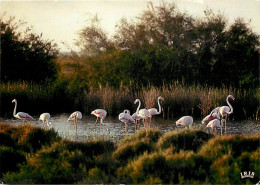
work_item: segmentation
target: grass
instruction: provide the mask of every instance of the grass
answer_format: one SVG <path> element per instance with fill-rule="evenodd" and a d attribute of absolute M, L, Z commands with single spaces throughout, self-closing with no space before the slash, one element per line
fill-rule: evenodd
<path fill-rule="evenodd" d="M 24 126 L 10 126 L 1 122 L 0 127 L 0 157 L 1 163 L 0 174 L 1 180 L 5 183 L 12 184 L 21 183 L 26 184 L 30 183 L 37 184 L 60 184 L 64 183 L 95 184 L 99 183 L 112 184 L 126 183 L 129 184 L 153 184 L 157 183 L 162 184 L 255 184 L 259 177 L 260 171 L 259 163 L 260 157 L 260 135 L 252 136 L 214 136 L 198 130 L 171 131 L 163 134 L 157 129 L 140 130 L 135 136 L 126 137 L 116 144 L 110 141 L 99 140 L 84 142 L 78 142 L 61 139 L 51 130 L 49 131 L 26 125 Z M 243 171 L 248 171 L 255 172 L 255 179 L 241 179 L 239 173 Z M 32 140 L 38 141 L 36 146 Z"/>
<path fill-rule="evenodd" d="M 43 84 L 45 85 L 29 84 L 24 82 L 18 83 L 8 83 L 0 85 L 1 99 L 1 104 L 0 108 L 2 117 L 11 117 L 14 106 L 11 102 L 15 97 L 18 101 L 18 111 L 22 111 L 38 115 L 43 112 L 49 112 L 52 114 L 68 112 L 79 110 L 86 114 L 90 114 L 92 110 L 99 108 L 107 110 L 109 116 L 116 116 L 125 109 L 129 109 L 132 113 L 136 111 L 137 106 L 133 103 L 135 99 L 139 98 L 142 103 L 141 108 L 158 108 L 157 101 L 158 96 L 162 96 L 165 100 L 162 104 L 162 114 L 160 116 L 166 119 L 178 118 L 184 115 L 191 115 L 196 119 L 200 119 L 207 115 L 212 109 L 218 106 L 227 105 L 226 98 L 228 94 L 232 94 L 236 99 L 230 102 L 234 109 L 234 113 L 230 115 L 231 119 L 242 120 L 246 119 L 259 120 L 260 100 L 260 90 L 251 89 L 246 92 L 239 89 L 228 88 L 224 88 L 203 87 L 199 85 L 195 86 L 188 86 L 178 83 L 168 84 L 158 88 L 153 86 L 142 87 L 138 90 L 133 90 L 132 88 L 121 85 L 118 89 L 113 88 L 107 85 L 105 86 L 100 85 L 96 88 L 92 87 L 85 88 L 77 82 L 71 84 L 65 80 L 61 80 L 53 84 Z"/>

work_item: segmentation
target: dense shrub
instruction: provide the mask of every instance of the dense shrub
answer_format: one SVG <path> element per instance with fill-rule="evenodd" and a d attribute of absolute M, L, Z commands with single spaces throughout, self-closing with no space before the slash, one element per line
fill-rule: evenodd
<path fill-rule="evenodd" d="M 195 152 L 201 147 L 203 143 L 207 142 L 209 139 L 213 137 L 212 135 L 199 130 L 183 130 L 181 131 L 172 131 L 165 134 L 159 139 L 158 143 L 158 147 L 165 149 L 171 147 L 173 147 L 175 152 L 179 152 L 181 150 L 192 150 Z"/>
<path fill-rule="evenodd" d="M 19 170 L 19 169 L 18 165 L 21 164 L 26 161 L 24 152 L 15 149 L 11 147 L 5 146 L 0 146 L 0 175 L 1 179 L 4 174 L 9 171 L 15 171 Z"/>

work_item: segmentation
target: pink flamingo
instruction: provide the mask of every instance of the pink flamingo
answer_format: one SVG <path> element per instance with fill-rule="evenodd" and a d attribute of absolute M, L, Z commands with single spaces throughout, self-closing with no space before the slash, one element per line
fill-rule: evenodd
<path fill-rule="evenodd" d="M 80 111 L 76 111 L 72 113 L 69 117 L 67 121 L 74 120 L 74 130 L 78 131 L 77 130 L 77 125 L 78 119 L 82 119 L 82 113 Z"/>
<path fill-rule="evenodd" d="M 176 122 L 176 126 L 180 126 L 178 125 L 185 126 L 188 130 L 188 128 L 192 128 L 193 120 L 194 119 L 190 116 L 184 116 L 182 117 L 178 120 Z"/>
<path fill-rule="evenodd" d="M 141 116 L 144 124 L 144 128 L 146 128 L 146 120 L 151 117 L 151 116 L 148 110 L 147 109 L 143 109 L 139 110 L 141 105 L 141 101 L 138 99 L 136 99 L 134 103 L 136 104 L 138 101 L 139 104 L 136 112 L 138 112 L 138 115 Z"/>
<path fill-rule="evenodd" d="M 222 128 L 223 122 L 224 121 L 219 119 L 215 119 L 213 120 L 212 120 L 208 123 L 206 127 L 209 128 L 211 128 L 211 132 L 212 134 L 215 128 L 215 133 L 216 135 L 217 127 L 220 128 Z"/>
<path fill-rule="evenodd" d="M 156 108 L 152 108 L 148 109 L 150 115 L 151 115 L 150 119 L 149 128 L 151 127 L 151 119 L 153 115 L 157 115 L 161 114 L 161 109 L 160 100 L 164 101 L 164 98 L 160 96 L 159 96 L 157 100 L 158 102 L 159 112 Z"/>
<path fill-rule="evenodd" d="M 98 120 L 99 117 L 100 119 L 100 129 L 101 131 L 101 126 L 103 122 L 103 121 L 105 118 L 107 114 L 107 112 L 103 109 L 97 109 L 91 112 L 91 114 L 95 115 L 97 118 L 95 124 L 95 131 L 96 129 L 96 124 Z"/>
<path fill-rule="evenodd" d="M 127 123 L 135 123 L 135 121 L 130 114 L 130 111 L 128 110 L 124 110 L 124 112 L 119 114 L 119 120 L 123 122 L 124 124 L 125 122 L 125 135 L 128 131 L 127 130 Z"/>
<path fill-rule="evenodd" d="M 45 128 L 46 130 L 46 127 L 51 125 L 50 121 L 49 123 L 50 118 L 50 114 L 48 113 L 42 113 L 39 118 L 39 121 L 40 119 L 43 123 L 44 130 Z"/>
<path fill-rule="evenodd" d="M 216 108 L 212 110 L 210 114 L 205 117 L 202 121 L 202 124 L 205 124 L 211 121 L 212 120 L 216 119 L 220 119 L 220 115 L 219 117 L 218 112 L 220 108 L 221 107 L 216 107 Z"/>
<path fill-rule="evenodd" d="M 226 128 L 226 124 L 228 115 L 232 114 L 233 112 L 233 108 L 229 102 L 229 98 L 231 98 L 234 102 L 235 98 L 231 95 L 228 95 L 226 99 L 226 101 L 228 105 L 229 106 L 223 106 L 219 108 L 218 112 L 222 119 L 223 119 L 224 116 L 225 118 L 225 134 L 227 134 Z M 222 126 L 221 128 L 221 136 L 222 134 Z"/>
<path fill-rule="evenodd" d="M 33 120 L 33 117 L 28 114 L 29 113 L 20 112 L 16 113 L 17 105 L 17 100 L 15 99 L 11 101 L 13 102 L 11 103 L 15 103 L 15 107 L 13 113 L 13 115 L 14 117 L 19 119 L 22 120 L 23 123 L 27 121 L 25 120 Z"/>

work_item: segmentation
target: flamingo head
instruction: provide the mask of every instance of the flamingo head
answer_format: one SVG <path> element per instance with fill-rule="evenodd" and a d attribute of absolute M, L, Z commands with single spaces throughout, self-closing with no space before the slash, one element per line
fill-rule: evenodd
<path fill-rule="evenodd" d="M 17 101 L 18 100 L 14 99 L 13 98 L 12 103 L 17 102 Z"/>
<path fill-rule="evenodd" d="M 135 104 L 139 102 L 141 100 L 137 99 L 136 99 L 134 103 Z"/>
<path fill-rule="evenodd" d="M 130 114 L 130 111 L 126 109 L 127 110 L 124 110 L 125 115 L 126 114 Z"/>
<path fill-rule="evenodd" d="M 234 102 L 235 98 L 231 95 L 228 95 L 228 98 L 231 98 Z"/>
<path fill-rule="evenodd" d="M 159 96 L 158 99 L 162 99 L 160 100 L 164 101 L 164 98 L 161 96 Z"/>

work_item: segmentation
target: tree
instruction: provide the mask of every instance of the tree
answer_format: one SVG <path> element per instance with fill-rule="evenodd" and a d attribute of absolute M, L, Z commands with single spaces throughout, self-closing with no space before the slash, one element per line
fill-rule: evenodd
<path fill-rule="evenodd" d="M 33 33 L 31 28 L 27 27 L 23 29 L 26 23 L 22 21 L 16 21 L 14 17 L 12 17 L 6 20 L 2 16 L 0 19 L 1 33 L 0 34 L 1 40 L 1 78 L 4 82 L 11 81 L 26 81 L 41 82 L 52 81 L 56 79 L 57 75 L 57 67 L 54 61 L 58 54 L 57 46 L 53 42 L 42 39 L 42 34 L 40 35 Z"/>

